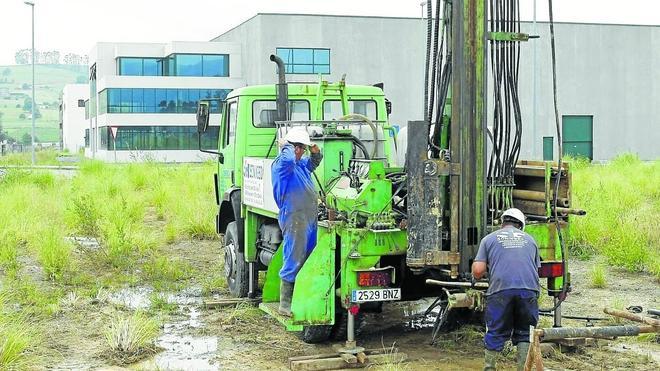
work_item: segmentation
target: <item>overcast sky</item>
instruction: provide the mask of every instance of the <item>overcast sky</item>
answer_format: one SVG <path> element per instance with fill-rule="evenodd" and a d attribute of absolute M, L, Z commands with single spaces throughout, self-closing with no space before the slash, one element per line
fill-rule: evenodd
<path fill-rule="evenodd" d="M 420 0 L 247 0 L 243 1 L 209 0 L 33 0 L 35 4 L 36 30 L 36 49 L 87 54 L 93 44 L 98 41 L 137 42 L 206 41 L 237 25 L 259 12 L 362 15 L 419 17 L 421 12 Z M 660 7 L 657 0 L 554 0 L 555 20 L 569 22 L 643 24 L 660 25 Z M 0 0 L 0 65 L 14 63 L 14 54 L 17 49 L 29 48 L 31 44 L 30 7 L 24 4 L 22 0 Z M 533 0 L 521 0 L 522 18 L 527 21 L 533 18 Z M 547 0 L 538 0 L 537 20 L 547 20 Z"/>

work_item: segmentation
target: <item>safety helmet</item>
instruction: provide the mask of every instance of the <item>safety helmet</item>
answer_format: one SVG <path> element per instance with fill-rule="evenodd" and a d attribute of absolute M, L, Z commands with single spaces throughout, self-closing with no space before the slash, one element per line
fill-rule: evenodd
<path fill-rule="evenodd" d="M 502 219 L 507 216 L 512 218 L 518 221 L 522 224 L 522 228 L 520 229 L 524 229 L 525 225 L 525 216 L 519 209 L 515 208 L 510 208 L 505 211 L 504 211 L 502 215 Z"/>
<path fill-rule="evenodd" d="M 304 128 L 300 127 L 294 127 L 289 130 L 284 139 L 290 143 L 299 143 L 308 146 L 312 145 L 308 132 Z"/>

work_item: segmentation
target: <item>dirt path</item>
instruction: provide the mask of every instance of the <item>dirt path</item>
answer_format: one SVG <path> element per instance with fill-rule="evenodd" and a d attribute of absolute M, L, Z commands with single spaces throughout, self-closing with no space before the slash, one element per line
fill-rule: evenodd
<path fill-rule="evenodd" d="M 43 355 L 47 369 L 70 370 L 119 369 L 114 360 L 103 352 L 103 339 L 101 331 L 105 322 L 114 312 L 146 309 L 161 319 L 164 326 L 156 342 L 160 352 L 126 368 L 137 370 L 213 370 L 226 369 L 285 370 L 289 357 L 333 352 L 333 346 L 341 341 L 318 345 L 305 344 L 293 333 L 288 333 L 274 320 L 255 308 L 247 305 L 225 308 L 204 308 L 203 299 L 229 297 L 221 279 L 221 262 L 216 241 L 202 242 L 185 241 L 165 248 L 167 253 L 186 261 L 198 272 L 186 282 L 184 290 L 164 294 L 170 308 L 151 308 L 154 288 L 144 286 L 129 287 L 111 292 L 101 301 L 80 301 L 73 298 L 53 324 L 47 352 Z M 451 333 L 441 334 L 436 345 L 430 345 L 432 318 L 420 316 L 430 301 L 405 302 L 384 305 L 383 313 L 367 315 L 358 340 L 364 347 L 390 350 L 395 348 L 409 356 L 409 362 L 372 368 L 387 370 L 480 370 L 483 365 L 483 327 L 467 326 Z M 591 290 L 586 272 L 593 262 L 576 262 L 571 263 L 574 291 L 564 305 L 564 314 L 603 316 L 601 308 L 616 299 L 625 306 L 640 305 L 646 308 L 657 307 L 660 296 L 658 283 L 647 276 L 611 270 L 608 276 L 609 287 Z M 641 342 L 633 339 L 600 342 L 598 347 L 584 347 L 573 353 L 557 353 L 545 357 L 545 367 L 555 370 L 610 369 L 657 370 L 660 366 L 660 345 L 655 342 Z M 500 365 L 507 369 L 515 368 L 515 352 L 507 347 Z M 582 326 L 585 322 L 565 320 L 565 325 Z M 543 323 L 548 326 L 550 320 L 546 318 Z"/>

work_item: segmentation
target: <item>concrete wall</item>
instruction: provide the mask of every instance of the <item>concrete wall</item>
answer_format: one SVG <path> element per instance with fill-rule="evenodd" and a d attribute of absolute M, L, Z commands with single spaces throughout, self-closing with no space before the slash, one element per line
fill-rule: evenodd
<path fill-rule="evenodd" d="M 330 75 L 323 75 L 324 80 L 339 81 L 345 73 L 347 83 L 371 85 L 383 81 L 386 95 L 393 103 L 393 112 L 390 119 L 393 124 L 405 125 L 408 120 L 416 120 L 422 118 L 423 60 L 419 58 L 425 54 L 425 26 L 420 19 L 371 17 L 296 15 L 262 14 L 255 17 L 212 41 L 233 41 L 242 45 L 244 75 L 247 85 L 276 83 L 277 79 L 275 64 L 268 59 L 280 47 L 330 48 Z M 287 80 L 318 82 L 318 74 L 287 74 Z"/>
<path fill-rule="evenodd" d="M 660 75 L 660 27 L 648 26 L 556 23 L 555 28 L 557 55 L 559 115 L 593 115 L 593 145 L 594 161 L 607 160 L 622 152 L 634 152 L 646 160 L 660 158 Z M 267 58 L 278 47 L 311 47 L 330 48 L 331 75 L 323 77 L 335 82 L 346 72 L 348 84 L 362 84 L 385 83 L 385 93 L 393 104 L 392 123 L 403 126 L 410 120 L 419 120 L 422 116 L 424 64 L 426 41 L 425 21 L 414 18 L 399 18 L 274 14 L 260 14 L 212 40 L 241 43 L 243 74 L 247 85 L 276 82 L 275 66 Z M 538 32 L 534 32 L 532 23 L 524 23 L 522 31 L 541 35 L 539 39 L 522 44 L 519 84 L 524 129 L 521 159 L 543 159 L 542 137 L 549 136 L 556 137 L 552 93 L 549 33 L 547 23 L 538 23 Z M 318 76 L 288 74 L 287 79 L 298 81 L 318 81 Z M 489 123 L 492 116 L 492 109 L 488 110 Z M 534 65 L 534 47 L 537 59 Z"/>
<path fill-rule="evenodd" d="M 63 148 L 68 150 L 72 153 L 76 153 L 85 146 L 84 136 L 86 127 L 88 129 L 89 122 L 85 118 L 85 107 L 78 107 L 78 100 L 87 100 L 89 96 L 89 86 L 86 84 L 69 84 L 64 86 L 62 98 L 62 136 Z"/>

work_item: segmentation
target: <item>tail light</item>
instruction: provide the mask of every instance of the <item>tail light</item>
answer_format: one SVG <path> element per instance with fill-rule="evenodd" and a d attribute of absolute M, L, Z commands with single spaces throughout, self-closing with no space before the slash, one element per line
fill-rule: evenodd
<path fill-rule="evenodd" d="M 374 286 L 382 286 L 387 287 L 392 283 L 393 269 L 383 269 L 379 270 L 358 271 L 357 273 L 358 285 L 363 287 Z"/>
<path fill-rule="evenodd" d="M 564 272 L 564 266 L 562 262 L 541 262 L 541 266 L 538 270 L 539 277 L 544 278 L 549 278 L 562 277 Z"/>

